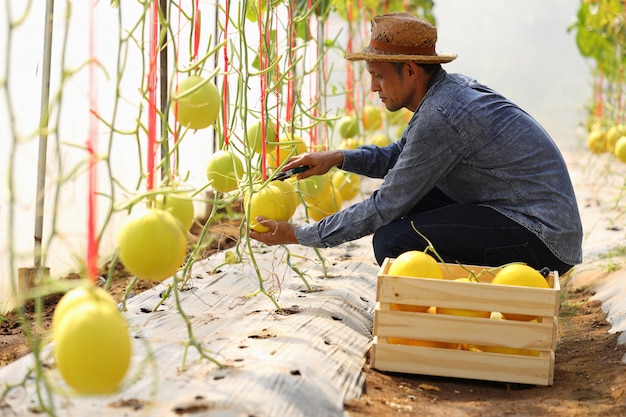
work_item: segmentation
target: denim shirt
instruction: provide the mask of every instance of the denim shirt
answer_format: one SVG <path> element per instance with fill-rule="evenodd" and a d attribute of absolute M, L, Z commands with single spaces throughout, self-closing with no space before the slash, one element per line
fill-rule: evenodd
<path fill-rule="evenodd" d="M 432 78 L 426 94 L 399 140 L 385 147 L 363 146 L 354 150 L 345 150 L 342 169 L 373 178 L 384 178 L 383 184 L 369 198 L 317 222 L 296 227 L 295 235 L 301 245 L 316 247 L 330 247 L 374 233 L 379 228 L 403 216 L 433 187 L 437 187 L 457 203 L 489 206 L 517 222 L 540 238 L 557 258 L 573 266 L 582 261 L 582 227 L 575 194 L 564 159 L 551 137 L 530 115 L 493 90 L 462 74 L 449 74 L 441 68 Z"/>

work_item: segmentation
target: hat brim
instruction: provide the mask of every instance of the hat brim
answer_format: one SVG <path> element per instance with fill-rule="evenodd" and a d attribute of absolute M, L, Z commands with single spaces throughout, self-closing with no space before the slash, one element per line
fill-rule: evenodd
<path fill-rule="evenodd" d="M 344 59 L 351 61 L 372 61 L 395 62 L 411 62 L 421 64 L 434 64 L 449 63 L 457 58 L 456 54 L 419 55 L 413 55 L 393 54 L 381 52 L 373 48 L 365 48 L 362 52 L 346 54 Z"/>

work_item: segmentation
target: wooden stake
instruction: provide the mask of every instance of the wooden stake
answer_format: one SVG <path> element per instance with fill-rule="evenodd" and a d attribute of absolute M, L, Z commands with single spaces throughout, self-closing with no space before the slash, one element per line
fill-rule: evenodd
<path fill-rule="evenodd" d="M 33 289 L 44 282 L 44 281 L 50 277 L 50 267 L 29 267 L 27 268 L 18 268 L 18 296 L 23 300 L 23 294 Z"/>

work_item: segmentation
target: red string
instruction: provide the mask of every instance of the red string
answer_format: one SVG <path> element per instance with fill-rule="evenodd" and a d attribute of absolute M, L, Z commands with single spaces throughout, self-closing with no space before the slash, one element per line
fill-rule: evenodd
<path fill-rule="evenodd" d="M 157 109 L 156 102 L 157 75 L 158 37 L 159 13 L 158 9 L 159 5 L 158 0 L 153 0 L 151 10 L 151 20 L 149 46 L 149 63 L 148 86 L 148 132 L 147 167 L 148 172 L 147 183 L 147 190 L 150 191 L 154 189 L 154 179 L 155 159 L 157 147 L 156 132 Z"/>
<path fill-rule="evenodd" d="M 352 63 L 348 62 L 347 66 L 346 77 L 346 87 L 347 91 L 346 98 L 346 103 L 345 105 L 347 113 L 351 113 L 354 109 L 353 102 L 354 76 Z M 352 53 L 353 49 L 352 39 L 353 31 L 353 11 L 352 2 L 350 1 L 347 5 L 347 13 L 349 30 L 348 31 L 349 33 L 347 43 L 347 53 Z"/>
<path fill-rule="evenodd" d="M 289 10 L 287 18 L 287 27 L 291 29 L 287 36 L 288 50 L 290 55 L 288 64 L 289 68 L 293 62 L 293 59 L 295 55 L 293 49 L 294 49 L 296 32 L 293 23 L 293 15 L 295 11 L 295 0 L 291 0 L 289 4 Z M 287 93 L 285 116 L 286 123 L 290 123 L 293 117 L 293 108 L 294 104 L 293 95 L 293 77 L 289 75 L 287 76 L 286 95 Z M 280 165 L 281 161 L 280 150 L 280 145 L 276 150 L 276 166 Z M 278 13 L 276 18 L 278 23 Z M 276 43 L 278 46 L 278 39 Z M 278 78 L 278 72 L 277 74 L 277 80 Z"/>
<path fill-rule="evenodd" d="M 317 73 L 312 73 L 309 78 L 310 82 L 311 100 L 311 104 L 313 108 L 313 116 L 316 121 L 318 118 L 318 106 L 315 104 L 318 99 L 318 87 L 319 85 L 317 77 L 318 77 Z M 318 143 L 318 132 L 317 125 L 315 125 L 311 128 L 310 137 L 310 142 L 316 150 Z M 316 19 L 315 24 L 315 35 L 316 45 L 318 45 L 320 40 L 319 37 L 319 25 Z M 319 50 L 317 46 L 315 49 L 315 55 L 314 62 L 318 62 Z M 308 0 L 309 6 L 310 10 L 312 6 L 312 0 Z M 310 14 L 309 19 L 309 25 L 311 24 L 312 18 Z"/>
<path fill-rule="evenodd" d="M 599 77 L 598 76 L 598 81 L 596 89 L 597 98 L 596 111 L 596 115 L 598 119 L 602 119 L 603 113 L 603 85 L 604 79 L 602 70 L 599 71 L 601 71 Z"/>
<path fill-rule="evenodd" d="M 223 130 L 224 146 L 227 147 L 228 145 L 228 97 L 229 93 L 228 84 L 229 58 L 228 53 L 228 33 L 229 19 L 230 1 L 226 0 L 225 13 L 224 36 L 225 41 L 223 49 L 224 61 L 223 93 L 222 91 L 223 101 Z"/>
<path fill-rule="evenodd" d="M 293 63 L 293 59 L 295 55 L 294 51 L 295 41 L 296 32 L 295 27 L 292 22 L 292 17 L 295 12 L 295 0 L 291 0 L 290 5 L 290 9 L 288 27 L 291 27 L 291 32 L 288 36 L 288 42 L 290 54 L 289 67 Z M 293 78 L 291 75 L 287 77 L 287 99 L 286 120 L 291 121 L 293 114 Z"/>
<path fill-rule="evenodd" d="M 363 101 L 363 97 L 362 78 L 357 76 L 355 80 L 354 72 L 354 68 L 353 66 L 352 75 L 352 103 L 353 105 L 352 110 L 358 113 Z M 351 22 L 355 28 L 356 37 L 358 41 L 358 44 L 362 44 L 364 37 L 363 30 L 366 26 L 364 24 L 354 23 L 354 17 L 352 14 Z M 357 10 L 366 10 L 362 0 L 357 0 Z"/>
<path fill-rule="evenodd" d="M 310 140 L 309 145 L 309 151 L 312 152 L 316 149 L 317 143 L 317 137 L 315 133 L 315 127 L 311 127 L 309 131 L 309 136 Z M 310 104 L 313 104 L 314 97 L 313 76 L 312 72 L 308 77 L 309 90 L 310 96 L 309 100 Z M 312 14 L 309 14 L 307 18 L 306 24 L 309 32 L 310 33 L 311 22 L 312 18 Z M 312 0 L 307 0 L 307 6 L 310 11 L 312 4 Z M 315 116 L 315 108 L 313 112 Z"/>
<path fill-rule="evenodd" d="M 277 101 L 276 108 L 276 124 L 277 130 L 276 141 L 280 143 L 280 139 L 281 123 L 280 125 L 281 102 L 279 92 L 280 91 L 276 90 L 276 96 Z M 276 86 L 278 83 L 280 78 L 280 74 L 279 67 L 276 65 L 275 76 Z M 276 149 L 277 165 L 280 158 L 280 145 Z M 277 29 L 279 26 L 279 18 L 278 13 L 275 13 L 275 22 Z M 274 45 L 278 45 L 278 32 L 276 29 L 275 34 Z M 291 18 L 288 15 L 287 19 Z"/>
<path fill-rule="evenodd" d="M 328 83 L 325 81 L 329 79 L 328 64 L 328 54 L 325 55 L 322 61 L 322 71 L 324 78 L 323 86 L 324 90 L 324 96 L 327 96 L 327 92 L 326 88 Z M 329 137 L 327 129 L 322 129 L 322 134 L 323 136 L 322 140 L 323 150 L 327 150 L 329 147 Z M 326 24 L 324 28 L 325 32 L 324 34 L 325 38 L 323 39 L 328 39 L 329 24 Z"/>
<path fill-rule="evenodd" d="M 94 282 L 98 280 L 98 268 L 97 264 L 98 250 L 98 239 L 96 233 L 96 197 L 97 175 L 96 167 L 97 159 L 96 153 L 98 130 L 97 107 L 97 88 L 96 75 L 95 52 L 95 28 L 96 22 L 94 9 L 97 5 L 93 4 L 90 11 L 90 24 L 89 53 L 92 58 L 92 62 L 89 67 L 89 75 L 90 91 L 89 95 L 90 105 L 90 120 L 89 131 L 86 146 L 89 156 L 88 183 L 88 209 L 87 232 L 87 252 L 86 267 L 88 279 Z"/>
<path fill-rule="evenodd" d="M 619 85 L 618 99 L 617 118 L 616 122 L 621 125 L 623 116 L 622 117 L 623 101 L 624 69 L 624 67 L 620 68 Z"/>
<path fill-rule="evenodd" d="M 266 55 L 264 52 L 264 39 L 266 38 L 266 34 L 263 29 L 261 15 L 261 10 L 262 0 L 258 0 L 257 4 L 258 18 L 259 40 L 259 63 L 261 75 L 260 76 L 260 90 L 261 98 L 260 96 L 261 108 L 261 137 L 262 143 L 261 164 L 262 176 L 265 180 L 267 178 L 266 149 L 266 129 L 265 110 L 267 87 L 267 77 L 265 72 L 266 66 Z"/>
<path fill-rule="evenodd" d="M 287 105 L 286 114 L 286 119 L 289 123 L 292 120 L 293 116 L 293 110 L 294 104 L 293 93 L 294 95 L 293 88 L 293 78 L 291 75 L 288 77 L 287 84 L 287 98 L 286 107 Z"/>
<path fill-rule="evenodd" d="M 197 60 L 199 48 L 200 38 L 200 17 L 199 0 L 196 0 L 195 3 L 194 24 L 193 26 L 194 30 L 193 37 L 194 42 L 193 47 L 193 61 L 196 62 Z"/>

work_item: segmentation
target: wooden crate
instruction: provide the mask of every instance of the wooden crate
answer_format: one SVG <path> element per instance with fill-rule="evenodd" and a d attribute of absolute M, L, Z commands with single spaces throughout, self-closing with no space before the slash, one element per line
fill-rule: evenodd
<path fill-rule="evenodd" d="M 454 279 L 469 276 L 468 269 L 478 274 L 489 267 L 448 264 L 443 269 L 444 279 L 394 277 L 387 273 L 394 259 L 386 259 L 380 269 L 377 285 L 377 304 L 374 317 L 374 340 L 371 358 L 371 368 L 386 371 L 540 385 L 553 385 L 558 312 L 560 307 L 560 286 L 558 272 L 551 272 L 548 277 L 550 288 L 532 288 L 489 284 L 494 275 L 484 274 L 478 277 L 480 282 L 459 282 Z M 445 314 L 433 314 L 433 308 L 426 312 L 399 311 L 391 309 L 392 305 L 431 306 L 493 312 L 489 318 L 473 317 Z M 522 314 L 536 316 L 538 320 L 530 321 L 503 320 L 500 313 Z M 397 341 L 398 338 L 421 342 Z"/>

